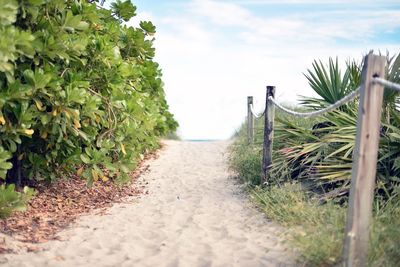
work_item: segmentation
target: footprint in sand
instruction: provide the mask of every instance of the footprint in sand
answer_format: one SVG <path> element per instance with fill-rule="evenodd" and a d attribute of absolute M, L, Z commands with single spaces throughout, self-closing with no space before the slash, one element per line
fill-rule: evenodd
<path fill-rule="evenodd" d="M 77 224 L 59 235 L 62 241 L 52 241 L 38 246 L 44 250 L 36 253 L 4 254 L 0 257 L 0 261 L 6 266 L 94 266 L 98 267 L 107 266 L 214 266 L 295 266 L 292 254 L 286 251 L 277 234 L 281 232 L 280 228 L 266 220 L 257 210 L 253 209 L 237 184 L 231 177 L 226 164 L 226 150 L 229 142 L 189 142 L 167 141 L 166 148 L 161 153 L 160 157 L 152 162 L 150 170 L 142 177 L 146 182 L 146 188 L 150 193 L 142 196 L 128 204 L 116 204 L 109 211 L 107 216 L 93 215 L 82 217 Z"/>

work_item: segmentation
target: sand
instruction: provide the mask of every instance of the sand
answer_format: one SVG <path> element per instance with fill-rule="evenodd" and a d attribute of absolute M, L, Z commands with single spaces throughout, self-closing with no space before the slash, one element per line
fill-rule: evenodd
<path fill-rule="evenodd" d="M 147 184 L 148 193 L 125 203 L 116 204 L 103 215 L 92 214 L 83 217 L 59 234 L 61 240 L 50 241 L 36 246 L 42 251 L 34 252 L 22 252 L 18 254 L 5 254 L 0 256 L 0 264 L 7 266 L 144 266 L 294 266 L 291 254 L 285 248 L 278 236 L 282 229 L 267 220 L 264 215 L 255 209 L 248 200 L 245 194 L 227 169 L 226 155 L 227 142 L 190 142 L 166 141 L 166 147 L 161 153 L 160 157 L 150 163 L 150 172 L 143 175 L 140 179 Z"/>

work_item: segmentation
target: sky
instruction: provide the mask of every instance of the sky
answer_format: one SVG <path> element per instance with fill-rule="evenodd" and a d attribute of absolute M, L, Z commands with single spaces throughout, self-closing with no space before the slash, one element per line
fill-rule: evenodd
<path fill-rule="evenodd" d="M 247 96 L 254 96 L 255 110 L 261 111 L 265 104 L 266 85 L 276 86 L 276 97 L 279 102 L 295 104 L 300 95 L 307 96 L 315 96 L 304 75 L 316 59 L 326 63 L 330 57 L 338 57 L 343 67 L 349 58 L 361 61 L 362 57 L 372 49 L 393 55 L 400 52 L 400 1 L 370 0 L 359 1 L 331 0 L 320 1 L 312 0 L 175 0 L 131 0 L 137 7 L 137 16 L 127 24 L 136 25 L 142 20 L 151 20 L 158 29 L 155 36 L 156 60 L 162 68 L 166 94 L 170 109 L 180 124 L 178 134 L 184 139 L 229 139 L 244 121 L 247 113 Z"/>

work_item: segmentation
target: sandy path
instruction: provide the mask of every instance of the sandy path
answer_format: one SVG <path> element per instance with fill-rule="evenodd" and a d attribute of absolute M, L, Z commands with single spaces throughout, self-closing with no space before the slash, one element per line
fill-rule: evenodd
<path fill-rule="evenodd" d="M 212 142 L 202 143 L 167 141 L 167 147 L 158 159 L 151 163 L 151 171 L 142 177 L 148 184 L 149 194 L 135 200 L 131 203 L 118 204 L 111 208 L 106 215 L 95 215 L 85 216 L 70 228 L 62 232 L 60 236 L 64 241 L 51 241 L 40 246 L 45 247 L 44 251 L 14 255 L 5 255 L 0 258 L 5 266 L 164 266 L 292 266 L 288 254 L 279 243 L 276 234 L 280 229 L 268 222 L 263 215 L 252 208 L 233 179 L 228 176 L 225 152 L 228 142 Z"/>

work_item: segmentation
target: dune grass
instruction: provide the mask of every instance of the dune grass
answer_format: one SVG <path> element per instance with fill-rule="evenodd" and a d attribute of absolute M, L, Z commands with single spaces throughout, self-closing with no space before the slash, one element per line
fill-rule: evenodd
<path fill-rule="evenodd" d="M 344 208 L 331 202 L 329 202 L 324 205 L 318 205 L 318 201 L 306 195 L 305 191 L 297 184 L 290 184 L 288 183 L 281 186 L 275 186 L 265 189 L 257 187 L 251 191 L 251 197 L 267 216 L 269 218 L 285 227 L 289 228 L 290 243 L 295 250 L 300 256 L 299 260 L 309 266 L 328 266 L 333 265 L 340 260 L 341 252 L 341 243 L 343 239 L 343 232 L 345 212 Z"/>
<path fill-rule="evenodd" d="M 347 198 L 334 198 L 321 204 L 321 195 L 313 190 L 305 183 L 301 180 L 294 179 L 290 164 L 282 164 L 273 172 L 269 186 L 260 188 L 262 149 L 261 144 L 247 145 L 245 123 L 235 136 L 235 141 L 230 149 L 230 166 L 237 174 L 241 181 L 248 186 L 251 198 L 266 215 L 270 219 L 287 228 L 289 232 L 289 243 L 299 256 L 299 264 L 307 266 L 336 266 L 341 261 L 347 203 Z M 390 192 L 391 198 L 375 198 L 374 205 L 373 222 L 371 228 L 370 246 L 368 260 L 368 266 L 397 266 L 400 261 L 400 247 L 397 243 L 400 238 L 400 188 Z M 280 140 L 279 131 L 275 137 L 274 150 L 276 151 L 286 146 L 284 140 Z M 297 120 L 295 124 L 309 127 L 310 122 Z M 263 137 L 256 135 L 256 140 Z"/>

